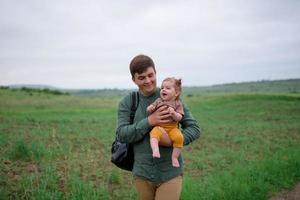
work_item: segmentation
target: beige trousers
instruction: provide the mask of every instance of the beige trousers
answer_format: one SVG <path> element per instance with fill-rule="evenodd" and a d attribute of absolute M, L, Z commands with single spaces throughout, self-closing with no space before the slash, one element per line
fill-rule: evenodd
<path fill-rule="evenodd" d="M 180 198 L 181 191 L 182 187 L 182 176 L 178 176 L 168 181 L 160 183 L 155 183 L 139 177 L 135 177 L 134 183 L 138 193 L 138 199 L 141 200 L 179 200 Z"/>

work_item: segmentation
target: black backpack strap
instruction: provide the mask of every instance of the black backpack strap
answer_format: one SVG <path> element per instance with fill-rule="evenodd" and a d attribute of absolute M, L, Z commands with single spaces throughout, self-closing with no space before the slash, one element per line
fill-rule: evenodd
<path fill-rule="evenodd" d="M 139 102 L 139 93 L 137 92 L 131 92 L 131 98 L 132 102 L 131 107 L 130 120 L 130 124 L 132 124 L 134 119 L 135 113 L 137 109 Z"/>

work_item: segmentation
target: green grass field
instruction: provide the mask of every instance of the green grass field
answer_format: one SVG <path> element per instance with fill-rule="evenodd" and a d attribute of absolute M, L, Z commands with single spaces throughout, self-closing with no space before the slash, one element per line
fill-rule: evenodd
<path fill-rule="evenodd" d="M 10 90 L 5 88 L 0 91 L 0 199 L 112 199 L 128 200 L 136 198 L 136 192 L 132 184 L 132 177 L 130 173 L 118 169 L 110 163 L 110 147 L 115 135 L 116 115 L 117 105 L 120 97 L 93 98 L 18 90 Z M 194 116 L 200 123 L 203 133 L 199 140 L 184 148 L 185 171 L 182 195 L 182 199 L 187 200 L 200 199 L 217 200 L 224 199 L 249 200 L 266 199 L 283 189 L 291 188 L 295 183 L 300 181 L 300 94 L 234 94 L 183 97 Z"/>

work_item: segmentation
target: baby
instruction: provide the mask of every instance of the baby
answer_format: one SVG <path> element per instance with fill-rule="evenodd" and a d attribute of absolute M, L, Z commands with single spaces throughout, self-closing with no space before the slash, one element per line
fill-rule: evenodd
<path fill-rule="evenodd" d="M 147 107 L 147 112 L 150 114 L 160 107 L 166 105 L 168 110 L 171 115 L 171 122 L 166 124 L 161 124 L 153 128 L 150 133 L 150 144 L 152 149 L 153 157 L 160 158 L 159 146 L 158 144 L 161 138 L 164 131 L 168 134 L 173 143 L 172 162 L 173 167 L 180 167 L 179 163 L 178 158 L 181 152 L 183 145 L 183 136 L 181 132 L 178 127 L 178 123 L 182 118 L 184 114 L 182 102 L 178 99 L 181 93 L 181 79 L 177 79 L 173 78 L 167 78 L 163 80 L 161 87 L 160 94 L 160 98 L 156 99 L 152 104 Z"/>

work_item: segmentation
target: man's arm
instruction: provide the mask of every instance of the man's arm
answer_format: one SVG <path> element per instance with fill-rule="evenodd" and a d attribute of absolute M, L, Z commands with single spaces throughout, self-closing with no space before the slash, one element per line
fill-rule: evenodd
<path fill-rule="evenodd" d="M 120 102 L 118 108 L 117 131 L 116 129 L 118 135 L 121 142 L 132 143 L 136 142 L 142 139 L 150 130 L 150 125 L 149 127 L 147 118 L 141 120 L 132 124 L 130 124 L 130 117 L 132 100 L 130 95 L 126 95 Z"/>
<path fill-rule="evenodd" d="M 193 117 L 191 113 L 185 104 L 183 104 L 184 108 L 184 113 L 185 113 L 181 121 L 180 122 L 181 127 L 184 138 L 184 145 L 187 145 L 201 136 L 201 130 L 198 124 L 198 123 Z"/>

